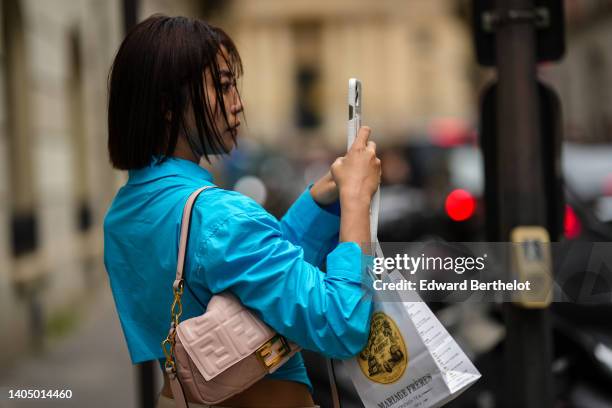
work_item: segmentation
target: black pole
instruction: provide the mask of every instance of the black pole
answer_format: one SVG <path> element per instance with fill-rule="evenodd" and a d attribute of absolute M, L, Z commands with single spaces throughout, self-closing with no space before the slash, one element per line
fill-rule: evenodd
<path fill-rule="evenodd" d="M 519 226 L 547 226 L 546 188 L 542 165 L 543 149 L 540 138 L 540 117 L 536 76 L 535 30 L 533 21 L 508 18 L 502 18 L 495 30 L 498 79 L 497 106 L 497 173 L 498 232 L 500 241 L 509 241 L 512 228 Z M 526 309 L 507 302 L 504 306 L 504 316 L 507 331 L 505 345 L 505 376 L 507 395 L 504 400 L 507 407 L 541 408 L 552 407 L 551 340 L 548 309 Z M 533 11 L 533 0 L 497 0 L 496 13 L 502 17 L 528 14 Z"/>
<path fill-rule="evenodd" d="M 138 365 L 138 377 L 139 399 L 139 405 L 143 408 L 153 408 L 155 405 L 157 392 L 155 389 L 155 369 L 159 370 L 159 364 L 155 361 L 147 361 Z"/>
<path fill-rule="evenodd" d="M 123 0 L 122 4 L 123 8 L 123 13 L 124 33 L 126 33 L 137 23 L 138 17 L 138 12 L 139 0 Z"/>

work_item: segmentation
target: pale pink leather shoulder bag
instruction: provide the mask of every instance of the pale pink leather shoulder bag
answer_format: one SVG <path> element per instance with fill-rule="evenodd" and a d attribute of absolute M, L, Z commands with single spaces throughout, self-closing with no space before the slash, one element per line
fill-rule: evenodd
<path fill-rule="evenodd" d="M 170 380 L 171 389 L 178 408 L 188 408 L 188 400 L 201 404 L 212 405 L 221 402 L 246 389 L 267 374 L 273 372 L 300 350 L 299 346 L 276 333 L 241 304 L 237 298 L 228 293 L 216 294 L 209 302 L 206 312 L 202 315 L 179 322 L 182 311 L 181 297 L 184 289 L 183 270 L 189 233 L 191 212 L 196 199 L 201 192 L 214 187 L 206 186 L 197 190 L 189 196 L 183 211 L 175 281 L 173 285 L 174 299 L 171 311 L 171 325 L 167 338 L 161 343 L 166 357 L 165 370 Z"/>

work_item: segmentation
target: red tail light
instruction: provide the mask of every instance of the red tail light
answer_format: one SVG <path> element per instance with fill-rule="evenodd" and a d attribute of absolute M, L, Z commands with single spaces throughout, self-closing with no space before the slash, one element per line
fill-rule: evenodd
<path fill-rule="evenodd" d="M 455 221 L 464 221 L 470 218 L 474 214 L 476 207 L 476 201 L 472 195 L 468 191 L 461 189 L 455 189 L 447 197 L 445 203 L 445 209 L 448 216 Z"/>
<path fill-rule="evenodd" d="M 564 229 L 564 234 L 566 238 L 571 239 L 577 238 L 581 232 L 581 223 L 575 212 L 571 206 L 567 205 L 565 206 Z"/>

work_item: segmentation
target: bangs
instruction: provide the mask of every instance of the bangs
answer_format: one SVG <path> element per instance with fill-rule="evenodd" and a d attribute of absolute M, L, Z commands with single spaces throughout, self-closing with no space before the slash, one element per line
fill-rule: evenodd
<path fill-rule="evenodd" d="M 190 54 L 196 57 L 191 62 L 186 84 L 188 91 L 188 101 L 193 109 L 193 114 L 197 132 L 196 139 L 188 137 L 188 141 L 192 150 L 199 156 L 203 156 L 210 163 L 209 155 L 225 154 L 229 153 L 224 144 L 222 135 L 216 127 L 214 118 L 220 112 L 227 126 L 229 126 L 228 113 L 225 108 L 224 98 L 221 84 L 222 70 L 219 64 L 219 58 L 224 61 L 229 69 L 233 80 L 242 76 L 243 68 L 241 58 L 233 41 L 222 29 L 202 22 L 198 20 L 193 20 L 194 35 L 200 41 L 193 39 L 187 47 L 194 47 Z M 215 94 L 216 105 L 213 112 L 210 96 L 204 91 L 209 89 L 207 81 L 206 71 L 210 71 L 210 77 Z M 184 119 L 184 109 L 178 129 L 188 132 Z M 171 132 L 171 141 L 179 136 Z M 237 140 L 232 136 L 235 145 Z"/>

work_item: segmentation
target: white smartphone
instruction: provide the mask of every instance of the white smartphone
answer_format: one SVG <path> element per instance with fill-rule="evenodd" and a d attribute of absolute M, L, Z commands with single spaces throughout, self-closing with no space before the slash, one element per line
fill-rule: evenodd
<path fill-rule="evenodd" d="M 347 150 L 349 149 L 356 137 L 358 130 L 361 125 L 361 81 L 355 78 L 349 79 L 348 96 L 348 117 Z"/>
<path fill-rule="evenodd" d="M 360 80 L 355 78 L 349 78 L 348 95 L 348 111 L 347 134 L 347 149 L 349 149 L 353 143 L 356 137 L 361 124 L 362 112 L 362 84 Z M 370 216 L 371 244 L 373 244 L 378 241 L 377 236 L 378 222 L 380 203 L 380 189 L 378 189 L 371 201 Z M 371 247 L 375 248 L 375 244 Z"/>

